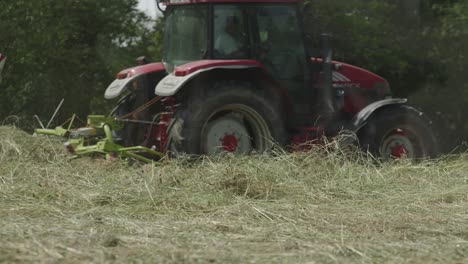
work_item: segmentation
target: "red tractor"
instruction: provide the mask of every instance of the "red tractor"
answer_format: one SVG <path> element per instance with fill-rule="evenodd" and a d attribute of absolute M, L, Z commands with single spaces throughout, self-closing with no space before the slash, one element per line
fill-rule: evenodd
<path fill-rule="evenodd" d="M 361 68 L 333 60 L 327 35 L 322 36 L 321 56 L 313 57 L 307 44 L 301 19 L 301 0 L 171 0 L 164 3 L 165 26 L 163 63 L 149 63 L 143 58 L 138 59 L 140 66 L 121 71 L 105 93 L 105 99 L 121 98 L 112 115 L 125 122 L 123 130 L 113 132 L 115 140 L 125 146 L 145 146 L 163 153 L 168 151 L 200 155 L 211 155 L 225 152 L 239 154 L 260 153 L 268 150 L 275 144 L 285 147 L 292 147 L 322 138 L 336 136 L 342 131 L 352 131 L 358 136 L 360 147 L 383 159 L 405 157 L 416 159 L 436 156 L 436 142 L 428 121 L 422 113 L 406 104 L 407 100 L 392 98 L 389 84 L 384 78 Z"/>

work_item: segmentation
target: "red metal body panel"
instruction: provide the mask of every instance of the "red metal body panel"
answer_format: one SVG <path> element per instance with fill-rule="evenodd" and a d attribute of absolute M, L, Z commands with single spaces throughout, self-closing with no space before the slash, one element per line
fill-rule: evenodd
<path fill-rule="evenodd" d="M 157 124 L 151 125 L 148 127 L 145 135 L 145 139 L 144 146 L 151 148 L 157 147 L 157 150 L 161 152 L 166 152 L 167 150 L 169 139 L 169 135 L 168 131 L 176 111 L 176 100 L 172 97 L 165 97 L 167 98 L 162 98 L 160 102 L 164 108 L 168 111 L 160 113 L 159 120 Z"/>
<path fill-rule="evenodd" d="M 388 83 L 385 79 L 371 72 L 361 68 L 349 64 L 341 63 L 342 67 L 337 71 L 342 75 L 347 77 L 351 81 L 342 81 L 334 82 L 334 84 L 343 85 L 346 87 L 348 84 L 350 89 L 357 88 L 362 89 L 367 91 L 375 89 L 377 83 Z M 352 92 L 345 95 L 344 100 L 344 112 L 356 114 L 370 103 L 367 97 L 361 94 Z"/>
<path fill-rule="evenodd" d="M 255 60 L 201 60 L 182 65 L 175 68 L 174 73 L 177 76 L 185 76 L 200 70 L 205 69 L 218 67 L 234 68 L 256 67 L 265 69 L 265 67 L 259 62 Z"/>
<path fill-rule="evenodd" d="M 171 1 L 167 0 L 169 1 L 163 2 L 163 4 L 168 5 L 176 5 L 195 4 L 218 3 L 299 3 L 304 1 L 302 0 L 176 0 Z"/>
<path fill-rule="evenodd" d="M 340 80 L 332 82 L 335 85 L 340 85 L 348 88 L 349 89 L 358 89 L 365 90 L 369 91 L 375 89 L 377 83 L 388 83 L 385 79 L 367 70 L 348 64 L 344 63 L 336 62 L 335 66 L 341 64 L 341 66 L 335 71 L 344 76 L 349 80 Z M 345 95 L 344 100 L 344 111 L 348 113 L 356 114 L 370 103 L 367 97 L 360 93 L 350 92 Z"/>
<path fill-rule="evenodd" d="M 376 75 L 376 74 L 362 68 L 352 65 L 340 62 L 333 62 L 334 65 L 340 65 L 336 71 L 347 77 L 350 81 L 344 80 L 335 81 L 334 83 L 342 83 L 340 84 L 352 83 L 359 84 L 361 88 L 368 89 L 373 89 L 376 83 L 381 83 L 388 82 L 380 76 Z"/>
<path fill-rule="evenodd" d="M 123 70 L 117 74 L 117 78 L 119 79 L 123 79 L 143 74 L 165 71 L 165 67 L 164 67 L 163 63 L 152 63 L 148 64 L 131 68 L 130 68 Z"/>

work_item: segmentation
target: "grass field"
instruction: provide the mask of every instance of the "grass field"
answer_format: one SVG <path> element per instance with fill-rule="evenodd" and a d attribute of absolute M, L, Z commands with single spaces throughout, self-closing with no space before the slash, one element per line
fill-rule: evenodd
<path fill-rule="evenodd" d="M 85 158 L 76 160 L 68 160 L 59 143 L 49 141 L 43 137 L 35 137 L 11 128 L 0 127 L 0 262 L 11 263 L 33 262 L 38 263 L 73 262 L 98 263 L 406 263 L 468 263 L 468 154 L 449 157 L 433 162 L 411 164 L 405 161 L 382 165 L 355 154 L 351 155 L 332 149 L 316 149 L 309 153 L 284 155 L 231 158 L 193 162 L 170 160 L 157 167 L 149 165 L 128 165 L 124 162 Z"/>

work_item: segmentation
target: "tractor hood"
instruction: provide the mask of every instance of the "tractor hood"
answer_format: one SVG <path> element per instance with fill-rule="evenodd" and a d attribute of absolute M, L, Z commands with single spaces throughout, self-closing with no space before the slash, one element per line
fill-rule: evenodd
<path fill-rule="evenodd" d="M 360 88 L 367 90 L 371 90 L 376 88 L 375 85 L 378 84 L 387 86 L 388 89 L 390 89 L 389 85 L 386 79 L 380 76 L 365 69 L 349 64 L 337 61 L 333 61 L 333 86 L 341 85 L 340 86 Z M 324 61 L 320 58 L 311 58 L 312 64 L 320 64 Z"/>
<path fill-rule="evenodd" d="M 353 86 L 367 90 L 371 90 L 376 89 L 376 84 L 379 84 L 383 86 L 387 86 L 388 90 L 384 92 L 389 92 L 389 86 L 387 80 L 380 76 L 367 70 L 348 64 L 340 62 L 333 62 L 334 67 L 333 76 L 333 84 L 340 84 L 346 86 Z"/>

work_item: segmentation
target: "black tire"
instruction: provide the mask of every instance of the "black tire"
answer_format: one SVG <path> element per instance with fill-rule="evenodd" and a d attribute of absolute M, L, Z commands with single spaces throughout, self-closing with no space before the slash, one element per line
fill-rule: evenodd
<path fill-rule="evenodd" d="M 385 161 L 406 157 L 413 160 L 435 158 L 438 154 L 437 142 L 432 130 L 430 121 L 424 117 L 422 113 L 411 107 L 406 105 L 394 105 L 379 110 L 371 116 L 367 123 L 358 134 L 361 147 L 375 156 Z"/>
<path fill-rule="evenodd" d="M 240 148 L 241 154 L 260 153 L 270 150 L 275 143 L 283 147 L 286 143 L 286 130 L 280 107 L 274 100 L 269 100 L 261 92 L 257 91 L 248 83 L 222 82 L 205 89 L 201 88 L 193 91 L 184 101 L 176 114 L 175 123 L 171 126 L 169 151 L 176 153 L 181 153 L 199 155 L 213 155 L 213 140 L 216 144 L 217 138 L 213 139 L 207 135 L 216 135 L 218 126 L 220 132 L 225 132 L 219 123 L 234 123 L 235 131 L 243 134 L 248 133 L 249 137 L 241 137 L 238 147 L 237 142 L 233 151 L 224 147 L 225 152 L 231 152 L 238 153 Z M 187 89 L 196 89 L 194 86 Z M 232 127 L 228 126 L 226 131 Z M 242 142 L 246 143 L 241 146 Z"/>

